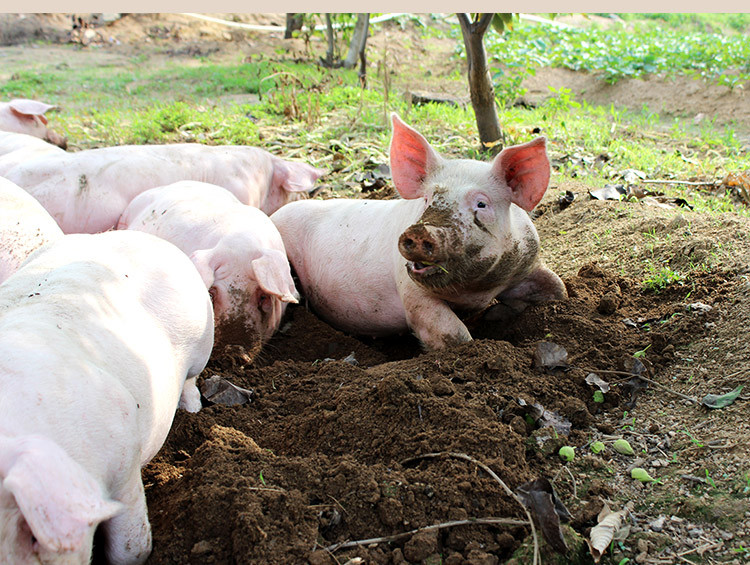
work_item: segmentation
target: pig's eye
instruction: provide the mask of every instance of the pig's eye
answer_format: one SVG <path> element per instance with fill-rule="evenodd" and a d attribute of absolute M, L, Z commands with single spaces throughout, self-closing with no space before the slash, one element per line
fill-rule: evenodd
<path fill-rule="evenodd" d="M 212 303 L 215 303 L 218 291 L 216 287 L 214 286 L 213 286 L 209 288 L 209 292 L 211 299 Z"/>
<path fill-rule="evenodd" d="M 260 294 L 258 298 L 258 307 L 263 310 L 268 311 L 271 307 L 271 297 L 266 294 Z"/>
<path fill-rule="evenodd" d="M 487 207 L 487 205 L 484 201 L 481 201 L 477 202 L 477 208 L 478 208 L 482 209 Z"/>

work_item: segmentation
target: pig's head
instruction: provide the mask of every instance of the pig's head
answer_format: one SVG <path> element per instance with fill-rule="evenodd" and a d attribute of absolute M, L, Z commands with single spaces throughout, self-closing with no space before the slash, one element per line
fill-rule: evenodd
<path fill-rule="evenodd" d="M 444 160 L 421 135 L 393 114 L 393 133 L 390 151 L 392 177 L 399 194 L 406 199 L 422 199 L 423 205 L 421 217 L 401 234 L 398 244 L 400 253 L 407 261 L 406 268 L 411 279 L 421 286 L 445 298 L 465 292 L 500 292 L 532 271 L 538 264 L 538 236 L 530 220 L 520 209 L 531 211 L 538 203 L 546 191 L 550 176 L 550 166 L 545 147 L 545 139 L 541 137 L 525 144 L 506 148 L 490 164 L 472 160 Z"/>
<path fill-rule="evenodd" d="M 55 107 L 42 102 L 25 99 L 16 99 L 4 104 L 0 104 L 0 130 L 26 134 L 43 139 L 64 149 L 68 148 L 66 138 L 49 128 L 45 113 Z"/>
<path fill-rule="evenodd" d="M 210 293 L 214 308 L 215 326 L 215 346 L 242 345 L 250 352 L 256 353 L 278 328 L 287 304 L 298 302 L 298 295 L 291 275 L 289 262 L 285 254 L 277 249 L 261 249 L 252 260 L 248 260 L 249 243 L 239 238 L 226 238 L 214 248 L 196 251 L 190 256 Z"/>
<path fill-rule="evenodd" d="M 0 488 L 0 562 L 18 565 L 45 564 L 86 565 L 90 562 L 94 533 L 99 523 L 110 518 L 122 510 L 122 504 L 104 498 L 100 486 L 90 474 L 54 442 L 41 436 L 26 436 L 22 438 L 0 438 L 0 477 L 2 481 Z"/>
<path fill-rule="evenodd" d="M 318 178 L 325 174 L 325 170 L 316 168 L 304 163 L 288 161 L 272 155 L 272 165 L 273 169 L 270 187 L 265 199 L 259 208 L 269 216 L 284 205 L 290 202 L 306 198 L 314 188 L 314 184 Z"/>

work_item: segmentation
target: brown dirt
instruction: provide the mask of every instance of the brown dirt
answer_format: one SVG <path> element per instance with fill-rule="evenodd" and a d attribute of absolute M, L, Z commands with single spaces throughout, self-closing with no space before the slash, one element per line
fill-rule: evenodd
<path fill-rule="evenodd" d="M 547 264 L 561 275 L 569 291 L 569 301 L 532 307 L 510 322 L 475 321 L 471 328 L 475 341 L 439 352 L 424 353 L 411 335 L 375 340 L 346 335 L 328 326 L 302 305 L 290 308 L 281 330 L 252 363 L 230 353 L 213 360 L 203 376 L 219 375 L 256 393 L 251 403 L 241 406 L 206 406 L 198 415 L 179 411 L 165 447 L 143 471 L 154 537 L 154 550 L 148 564 L 342 563 L 359 556 L 363 563 L 528 564 L 528 527 L 465 525 L 330 553 L 323 549 L 334 543 L 390 535 L 451 520 L 492 517 L 525 518 L 522 510 L 480 466 L 446 457 L 406 463 L 408 458 L 440 451 L 463 453 L 489 466 L 512 489 L 533 478 L 548 476 L 573 515 L 572 528 L 586 536 L 604 502 L 616 509 L 633 499 L 637 506 L 629 518 L 630 534 L 602 562 L 618 563 L 626 557 L 638 563 L 718 562 L 739 563 L 750 544 L 750 514 L 748 510 L 750 406 L 744 399 L 721 411 L 708 412 L 665 388 L 696 398 L 747 384 L 750 347 L 744 337 L 750 322 L 748 219 L 727 214 L 703 215 L 686 210 L 588 200 L 586 184 L 558 183 L 555 178 L 535 218 Z M 114 63 L 121 57 L 159 47 L 154 57 L 191 57 L 198 52 L 218 59 L 246 49 L 301 58 L 307 49 L 301 39 L 283 43 L 281 35 L 239 32 L 179 15 L 131 15 L 108 25 L 97 50 L 63 51 L 53 45 L 3 48 L 2 57 L 39 59 L 60 57 L 70 64 Z M 449 75 L 458 63 L 450 58 L 454 41 L 423 39 L 415 29 L 375 28 L 371 61 L 390 56 L 395 77 L 404 65 L 423 67 L 425 86 L 440 91 L 430 68 Z M 638 108 L 658 89 L 665 106 L 685 115 L 725 116 L 726 96 L 681 96 L 686 86 L 678 82 L 629 86 L 623 81 L 624 102 Z M 27 16 L 28 34 L 19 36 L 17 15 L 0 15 L 0 40 L 47 37 L 69 33 L 66 17 Z M 540 87 L 582 84 L 581 95 L 601 96 L 603 104 L 616 99 L 617 92 L 582 76 L 552 70 L 536 74 Z M 555 342 L 568 350 L 570 370 L 547 373 L 534 366 L 534 352 L 541 341 Z M 603 371 L 628 371 L 637 351 L 644 351 L 648 377 L 655 381 L 632 402 L 628 378 Z M 643 290 L 650 266 L 668 265 L 690 277 L 659 292 Z M 572 426 L 568 436 L 539 428 L 530 408 L 535 402 Z M 614 387 L 599 404 L 585 378 L 594 369 Z M 664 483 L 645 485 L 630 479 L 629 468 L 636 462 Z M 634 458 L 613 453 L 610 445 L 615 437 L 626 437 L 637 451 Z M 563 444 L 577 447 L 576 459 L 565 466 L 556 455 Z M 578 193 L 573 205 L 561 211 L 555 200 L 566 189 Z M 256 23 L 283 22 L 281 16 L 241 15 L 237 19 Z M 597 438 L 610 446 L 602 456 L 589 455 L 588 444 Z M 750 131 L 750 113 L 739 109 L 734 116 Z M 575 563 L 572 551 L 561 563 Z"/>

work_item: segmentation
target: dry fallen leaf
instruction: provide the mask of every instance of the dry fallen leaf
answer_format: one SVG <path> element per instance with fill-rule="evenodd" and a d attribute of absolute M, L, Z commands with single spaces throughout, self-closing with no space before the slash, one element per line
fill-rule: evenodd
<path fill-rule="evenodd" d="M 630 510 L 633 506 L 633 502 L 629 502 L 623 509 L 617 512 L 611 512 L 606 503 L 599 515 L 599 524 L 591 529 L 590 537 L 587 541 L 590 551 L 595 563 L 598 563 L 609 545 L 614 538 L 615 534 L 622 527 L 622 519 Z"/>

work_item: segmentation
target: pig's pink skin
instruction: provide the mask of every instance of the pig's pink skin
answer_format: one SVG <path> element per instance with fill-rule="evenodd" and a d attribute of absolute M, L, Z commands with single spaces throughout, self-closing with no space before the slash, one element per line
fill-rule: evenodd
<path fill-rule="evenodd" d="M 134 198 L 119 220 L 117 228 L 144 231 L 170 241 L 191 257 L 212 296 L 215 316 L 215 345 L 239 344 L 252 349 L 258 349 L 278 328 L 287 303 L 297 303 L 297 295 L 282 239 L 274 224 L 261 210 L 243 204 L 228 191 L 218 186 L 196 181 L 181 181 L 168 186 L 151 189 Z"/>
<path fill-rule="evenodd" d="M 302 163 L 285 161 L 259 148 L 240 146 L 207 146 L 196 144 L 176 144 L 170 145 L 124 146 L 102 148 L 63 154 L 45 154 L 18 164 L 3 175 L 32 194 L 54 217 L 65 233 L 97 233 L 114 227 L 125 208 L 135 196 L 146 190 L 184 180 L 195 180 L 219 185 L 233 193 L 242 203 L 259 208 L 269 214 L 287 202 L 306 197 L 323 171 Z"/>
<path fill-rule="evenodd" d="M 333 325 L 357 334 L 382 335 L 412 330 L 427 348 L 435 349 L 470 340 L 470 333 L 452 309 L 470 312 L 484 309 L 497 297 L 507 297 L 517 305 L 522 302 L 566 298 L 563 281 L 543 265 L 538 253 L 539 239 L 526 211 L 532 209 L 544 195 L 550 175 L 543 139 L 505 149 L 491 164 L 468 160 L 443 160 L 417 131 L 410 128 L 393 115 L 394 132 L 391 147 L 391 166 L 394 182 L 403 199 L 387 201 L 339 199 L 290 203 L 271 217 L 281 232 L 290 260 L 300 280 L 302 290 L 316 311 Z"/>
<path fill-rule="evenodd" d="M 44 113 L 56 107 L 39 101 L 24 99 L 15 99 L 8 102 L 0 102 L 0 131 L 13 132 L 27 134 L 42 139 L 63 149 L 67 148 L 67 139 L 48 127 L 48 121 Z"/>
<path fill-rule="evenodd" d="M 0 176 L 4 176 L 8 171 L 22 163 L 40 156 L 53 153 L 64 154 L 65 152 L 60 148 L 35 137 L 25 134 L 0 131 Z"/>
<path fill-rule="evenodd" d="M 105 234 L 64 236 L 37 253 L 0 286 L 0 540 L 0 562 L 17 564 L 89 564 L 94 531 L 101 522 L 105 540 L 104 549 L 109 563 L 126 564 L 143 563 L 151 551 L 151 535 L 140 471 L 164 443 L 178 405 L 193 411 L 200 409 L 200 397 L 194 381 L 208 360 L 213 342 L 213 318 L 210 300 L 201 279 L 190 260 L 172 244 L 139 232 L 110 232 Z"/>
<path fill-rule="evenodd" d="M 57 224 L 44 208 L 31 196 L 18 186 L 0 176 L 0 246 L 0 284 L 17 270 L 30 254 L 38 248 L 62 236 L 62 232 Z"/>

